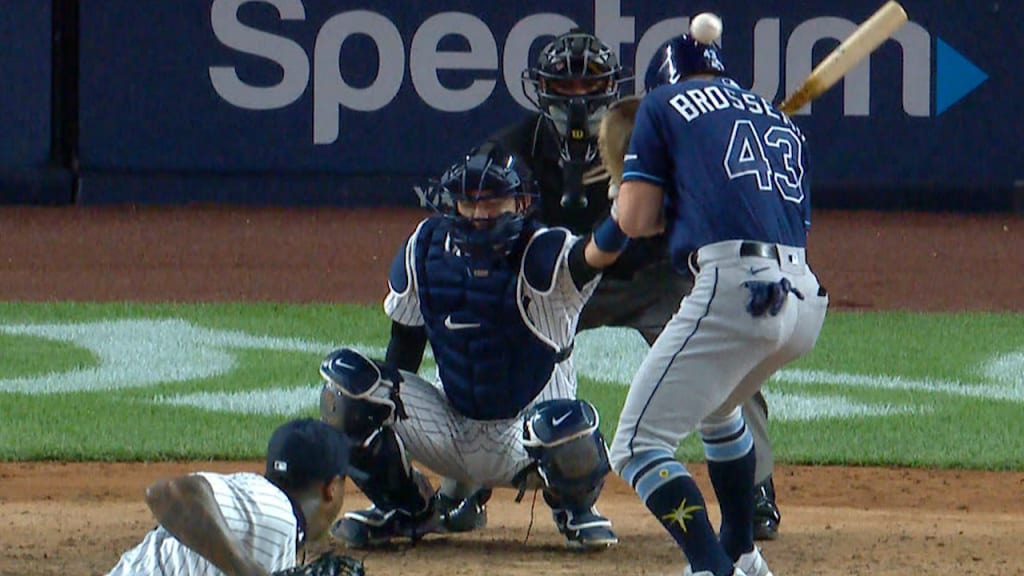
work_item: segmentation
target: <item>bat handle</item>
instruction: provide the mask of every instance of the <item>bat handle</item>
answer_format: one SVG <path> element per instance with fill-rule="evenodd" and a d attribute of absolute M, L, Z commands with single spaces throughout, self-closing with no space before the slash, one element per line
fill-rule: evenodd
<path fill-rule="evenodd" d="M 778 107 L 779 110 L 787 114 L 793 114 L 812 100 L 812 93 L 813 85 L 805 84 L 796 92 L 784 100 Z"/>

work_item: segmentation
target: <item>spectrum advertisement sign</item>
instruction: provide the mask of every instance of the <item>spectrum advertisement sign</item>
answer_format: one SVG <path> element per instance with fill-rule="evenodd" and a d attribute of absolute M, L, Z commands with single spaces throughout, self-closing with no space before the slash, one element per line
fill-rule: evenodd
<path fill-rule="evenodd" d="M 690 3 L 685 14 L 671 12 L 677 5 L 625 0 L 491 2 L 362 0 L 81 0 L 80 156 L 83 169 L 95 171 L 187 172 L 420 176 L 437 173 L 473 143 L 532 109 L 519 77 L 549 38 L 576 25 L 592 31 L 617 50 L 624 65 L 641 73 L 659 43 L 685 29 L 688 16 L 706 8 L 718 11 L 726 24 L 721 46 L 731 74 L 769 100 L 781 101 L 834 46 L 879 6 L 875 0 L 772 2 L 723 1 Z M 835 88 L 794 117 L 810 138 L 816 184 L 852 186 L 1006 184 L 1024 176 L 1019 155 L 1024 127 L 1021 93 L 1024 74 L 1016 63 L 1022 42 L 1017 30 L 1024 12 L 1016 3 L 948 2 L 938 11 L 930 0 L 905 0 L 911 21 Z"/>

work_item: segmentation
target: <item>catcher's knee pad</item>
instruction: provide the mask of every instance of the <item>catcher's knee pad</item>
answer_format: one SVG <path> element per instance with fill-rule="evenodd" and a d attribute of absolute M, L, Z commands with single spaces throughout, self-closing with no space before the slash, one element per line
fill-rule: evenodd
<path fill-rule="evenodd" d="M 320 410 L 322 420 L 345 433 L 357 445 L 365 445 L 379 429 L 394 423 L 396 417 L 405 417 L 404 409 L 399 396 L 399 385 L 403 378 L 398 371 L 382 365 L 349 348 L 342 348 L 327 354 L 320 367 L 320 373 L 325 382 L 320 394 Z"/>
<path fill-rule="evenodd" d="M 610 468 L 607 445 L 598 427 L 599 419 L 595 407 L 587 401 L 572 399 L 558 399 L 538 403 L 527 412 L 524 423 L 523 444 L 528 454 L 534 459 L 537 470 L 546 485 L 545 495 L 557 501 L 557 505 L 590 508 L 596 501 Z"/>

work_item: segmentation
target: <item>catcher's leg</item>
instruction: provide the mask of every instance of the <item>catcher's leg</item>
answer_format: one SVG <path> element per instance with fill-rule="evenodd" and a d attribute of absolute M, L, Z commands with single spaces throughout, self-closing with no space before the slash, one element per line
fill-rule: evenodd
<path fill-rule="evenodd" d="M 607 474 L 611 471 L 606 444 L 598 427 L 598 415 L 596 409 L 587 401 L 572 399 L 560 399 L 539 402 L 530 409 L 525 417 L 523 443 L 527 452 L 534 460 L 534 467 L 544 483 L 543 496 L 550 507 L 556 524 L 571 548 L 586 549 L 603 549 L 618 543 L 618 539 L 611 527 L 611 522 L 598 512 L 595 505 Z"/>
<path fill-rule="evenodd" d="M 353 481 L 374 504 L 370 509 L 347 512 L 332 528 L 332 535 L 356 548 L 383 544 L 396 537 L 408 537 L 414 540 L 434 530 L 432 499 L 432 490 L 426 478 L 411 466 L 402 440 L 392 427 L 396 417 L 403 417 L 404 410 L 398 390 L 403 377 L 396 371 L 390 370 L 350 349 L 340 349 L 327 356 L 321 366 L 321 375 L 326 381 L 321 393 L 321 419 L 345 433 L 353 443 L 350 475 Z"/>

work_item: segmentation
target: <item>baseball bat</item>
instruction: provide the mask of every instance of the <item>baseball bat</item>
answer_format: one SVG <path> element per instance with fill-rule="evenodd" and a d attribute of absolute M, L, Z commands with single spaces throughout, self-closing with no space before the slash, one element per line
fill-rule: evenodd
<path fill-rule="evenodd" d="M 861 25 L 820 63 L 816 66 L 796 91 L 779 105 L 779 110 L 789 114 L 794 113 L 829 89 L 848 72 L 857 65 L 902 26 L 909 19 L 904 9 L 896 0 L 889 0 Z"/>

